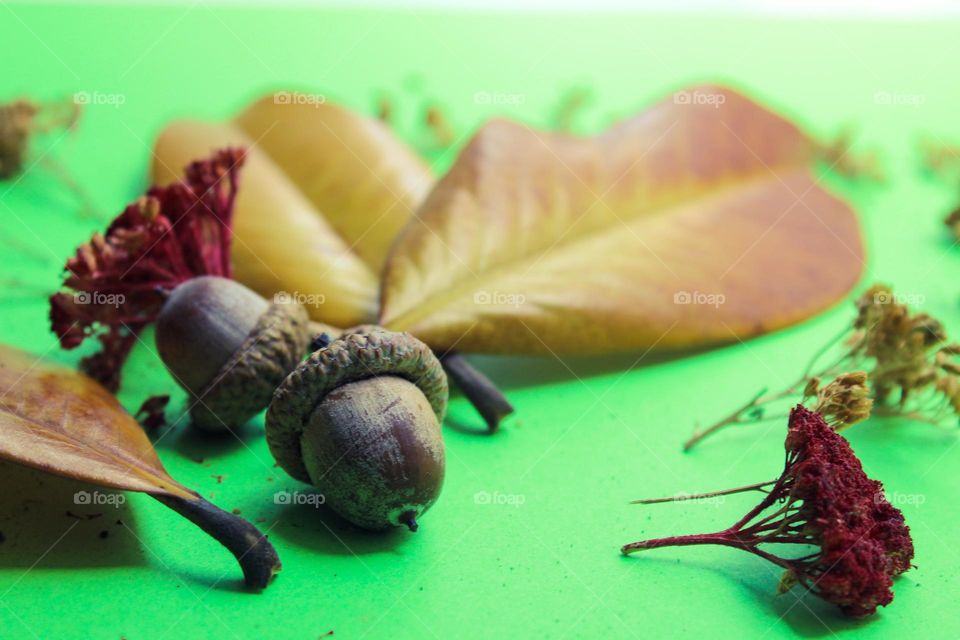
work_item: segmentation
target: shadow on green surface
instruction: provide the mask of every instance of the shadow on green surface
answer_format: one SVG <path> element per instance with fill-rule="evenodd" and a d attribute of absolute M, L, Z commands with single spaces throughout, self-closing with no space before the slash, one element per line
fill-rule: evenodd
<path fill-rule="evenodd" d="M 491 433 L 487 425 L 477 411 L 474 408 L 470 407 L 466 409 L 458 412 L 451 408 L 448 412 L 444 419 L 443 427 L 468 435 L 475 436 L 494 436 L 496 433 Z M 509 417 L 501 424 L 509 424 Z"/>
<path fill-rule="evenodd" d="M 198 571 L 196 567 L 186 566 L 174 566 L 168 563 L 165 569 L 169 569 L 170 575 L 194 588 L 202 589 L 224 593 L 231 593 L 253 595 L 259 593 L 246 585 L 236 566 L 226 563 L 224 571 L 212 571 L 204 572 Z M 265 590 L 269 593 L 270 586 Z M 282 570 L 278 576 L 282 576 Z"/>
<path fill-rule="evenodd" d="M 597 356 L 502 356 L 470 355 L 469 359 L 475 366 L 486 374 L 502 389 L 508 390 L 576 380 L 582 378 L 613 374 L 639 368 L 656 365 L 713 350 L 705 347 L 700 349 L 638 352 Z"/>
<path fill-rule="evenodd" d="M 241 448 L 248 448 L 251 444 L 263 439 L 264 433 L 262 422 L 255 418 L 247 424 L 237 428 L 232 432 L 210 433 L 194 427 L 189 422 L 189 417 L 185 417 L 177 423 L 164 429 L 173 429 L 173 434 L 163 430 L 154 441 L 157 448 L 172 450 L 189 459 L 199 462 L 228 455 Z"/>
<path fill-rule="evenodd" d="M 320 554 L 357 556 L 393 550 L 400 546 L 414 534 L 405 529 L 397 528 L 384 532 L 372 532 L 361 529 L 351 524 L 323 505 L 315 507 L 307 504 L 278 505 L 270 520 L 279 521 L 278 525 L 271 530 L 271 534 L 291 543 Z"/>
<path fill-rule="evenodd" d="M 125 566 L 146 564 L 143 551 L 137 539 L 135 515 L 129 506 L 126 494 L 52 475 L 6 461 L 0 461 L 0 481 L 5 489 L 0 495 L 0 567 L 75 568 Z"/>
<path fill-rule="evenodd" d="M 845 631 L 853 632 L 869 624 L 874 617 L 855 619 L 844 616 L 837 607 L 798 587 L 782 595 L 776 593 L 780 570 L 772 564 L 764 569 L 763 560 L 753 558 L 743 558 L 739 561 L 724 562 L 720 564 L 699 562 L 695 560 L 679 560 L 687 567 L 702 571 L 709 571 L 729 581 L 732 589 L 738 586 L 755 600 L 758 608 L 766 610 L 771 630 L 782 623 L 788 625 L 796 635 L 809 638 L 829 637 Z M 675 567 L 678 559 L 674 557 L 658 557 L 646 554 L 624 558 L 624 562 L 639 561 L 664 565 L 666 570 Z M 877 615 L 882 615 L 882 608 Z"/>
<path fill-rule="evenodd" d="M 471 363 L 493 380 L 496 385 L 506 391 L 549 384 L 568 382 L 596 376 L 623 374 L 632 370 L 669 363 L 697 356 L 742 348 L 740 342 L 731 335 L 730 341 L 687 348 L 639 349 L 629 352 L 601 355 L 569 355 L 562 353 L 543 355 L 492 355 L 466 354 Z M 778 341 L 813 330 L 818 326 L 834 323 L 838 317 L 846 322 L 853 317 L 852 306 L 841 299 L 830 307 L 797 324 L 774 331 L 743 338 L 744 343 L 758 346 L 771 341 Z"/>

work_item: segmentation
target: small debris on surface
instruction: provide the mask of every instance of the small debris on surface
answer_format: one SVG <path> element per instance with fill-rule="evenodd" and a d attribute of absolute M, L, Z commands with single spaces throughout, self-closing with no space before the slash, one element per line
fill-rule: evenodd
<path fill-rule="evenodd" d="M 65 512 L 65 516 L 79 520 L 93 520 L 102 517 L 103 513 L 80 514 L 80 515 L 68 510 Z"/>
<path fill-rule="evenodd" d="M 170 395 L 155 395 L 146 399 L 135 414 L 135 419 L 149 432 L 155 431 L 167 424 L 165 413 L 165 409 L 170 400 Z"/>

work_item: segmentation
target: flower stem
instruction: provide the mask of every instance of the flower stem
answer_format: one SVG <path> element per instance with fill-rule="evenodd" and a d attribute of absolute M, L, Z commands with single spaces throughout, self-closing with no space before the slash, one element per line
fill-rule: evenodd
<path fill-rule="evenodd" d="M 839 359 L 815 374 L 811 373 L 813 366 L 827 349 L 838 341 L 842 334 L 829 342 L 812 358 L 803 375 L 791 385 L 775 393 L 768 394 L 763 390 L 730 414 L 705 429 L 696 431 L 684 444 L 683 450 L 687 452 L 708 436 L 730 425 L 748 423 L 752 424 L 760 422 L 763 418 L 757 418 L 745 420 L 744 415 L 749 411 L 798 393 L 803 389 L 812 377 L 826 377 L 834 373 L 837 368 L 846 360 L 852 356 L 852 351 L 845 351 Z"/>
<path fill-rule="evenodd" d="M 762 390 L 750 400 L 727 416 L 706 428 L 695 433 L 684 444 L 683 451 L 688 451 L 701 441 L 710 435 L 729 425 L 744 423 L 743 417 L 749 410 L 760 407 L 784 398 L 797 392 L 801 386 L 805 385 L 807 378 L 802 378 L 790 386 L 780 391 L 766 395 L 766 389 Z M 761 419 L 752 419 L 751 423 L 759 422 Z"/>
<path fill-rule="evenodd" d="M 709 534 L 701 534 L 667 537 L 647 540 L 630 543 L 621 547 L 621 554 L 628 555 L 638 551 L 673 546 L 705 545 L 709 544 L 736 547 L 742 547 L 742 543 L 738 543 L 728 537 L 728 531 Z"/>
<path fill-rule="evenodd" d="M 759 540 L 749 537 L 742 537 L 737 529 L 733 528 L 718 533 L 677 536 L 640 541 L 621 546 L 621 553 L 626 556 L 638 551 L 665 547 L 678 546 L 712 545 L 723 546 L 743 550 L 773 563 L 786 569 L 790 569 L 790 561 L 762 550 L 757 547 Z"/>
<path fill-rule="evenodd" d="M 777 482 L 776 480 L 772 480 L 723 490 L 696 494 L 682 494 L 674 496 L 649 499 L 644 499 L 632 501 L 631 504 L 653 504 L 678 501 L 694 500 L 733 494 L 754 490 L 758 490 Z"/>
<path fill-rule="evenodd" d="M 103 214 L 97 210 L 92 197 L 72 175 L 65 165 L 50 157 L 45 157 L 41 163 L 56 176 L 60 181 L 73 195 L 81 206 L 81 217 L 103 220 L 104 218 Z"/>

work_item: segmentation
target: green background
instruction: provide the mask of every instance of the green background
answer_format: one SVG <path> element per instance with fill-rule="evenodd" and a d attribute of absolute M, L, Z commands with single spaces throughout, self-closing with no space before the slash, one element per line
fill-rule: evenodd
<path fill-rule="evenodd" d="M 816 598 L 774 594 L 779 572 L 753 556 L 721 548 L 664 549 L 631 559 L 619 556 L 619 545 L 644 537 L 722 529 L 752 505 L 752 496 L 731 497 L 719 504 L 627 505 L 634 498 L 726 487 L 774 477 L 782 467 L 782 424 L 728 432 L 685 456 L 679 445 L 696 423 L 722 414 L 766 384 L 776 389 L 798 374 L 815 348 L 850 322 L 852 306 L 845 304 L 796 328 L 738 345 L 679 358 L 637 354 L 609 359 L 477 359 L 508 391 L 518 414 L 495 438 L 478 435 L 478 418 L 462 398 L 454 398 L 447 427 L 448 477 L 442 499 L 423 520 L 421 532 L 380 536 L 358 532 L 321 509 L 273 504 L 274 491 L 302 488 L 273 466 L 258 418 L 237 441 L 198 437 L 179 425 L 156 444 L 170 473 L 226 509 L 237 508 L 269 532 L 286 566 L 276 583 L 261 595 L 244 593 L 234 560 L 213 541 L 147 496 L 131 495 L 121 509 L 74 507 L 75 484 L 5 465 L 0 501 L 0 638 L 316 638 L 333 629 L 337 638 L 814 637 L 855 633 L 859 637 L 960 636 L 956 491 L 957 437 L 951 428 L 877 420 L 846 432 L 868 471 L 898 497 L 915 537 L 917 566 L 896 582 L 894 604 L 866 622 L 849 622 Z M 142 191 L 152 138 L 169 118 L 184 116 L 223 118 L 257 95 L 280 88 L 317 92 L 371 114 L 379 95 L 391 96 L 402 136 L 423 147 L 422 112 L 433 101 L 443 106 L 461 136 L 495 113 L 547 127 L 562 96 L 580 86 L 592 95 L 577 127 L 591 132 L 690 82 L 729 81 L 827 137 L 849 123 L 859 128 L 858 149 L 879 148 L 890 180 L 880 185 L 827 181 L 860 211 L 869 255 L 861 288 L 878 279 L 922 300 L 921 308 L 960 330 L 956 277 L 960 258 L 940 220 L 955 198 L 955 187 L 923 175 L 915 145 L 920 133 L 960 141 L 957 24 L 665 15 L 488 14 L 184 6 L 161 8 L 32 7 L 0 2 L 1 98 L 63 99 L 78 91 L 123 96 L 123 105 L 89 105 L 75 134 L 39 139 L 34 158 L 46 152 L 68 164 L 104 213 L 114 213 Z M 56 287 L 63 259 L 101 223 L 79 217 L 77 204 L 42 164 L 0 187 L 1 340 L 68 363 L 80 355 L 60 352 L 48 328 L 44 296 Z M 150 394 L 176 391 L 154 353 L 141 346 L 128 364 L 122 399 L 132 409 Z M 477 104 L 477 91 L 519 95 L 521 104 Z M 513 504 L 478 504 L 477 493 L 501 496 Z M 909 96 L 897 104 L 881 104 L 877 92 Z M 65 516 L 65 510 L 105 515 L 82 521 Z M 438 173 L 453 159 L 433 153 Z"/>

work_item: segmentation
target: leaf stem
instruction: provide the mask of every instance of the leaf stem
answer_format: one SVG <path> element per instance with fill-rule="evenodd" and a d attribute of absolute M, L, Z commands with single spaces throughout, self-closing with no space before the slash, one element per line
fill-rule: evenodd
<path fill-rule="evenodd" d="M 485 375 L 474 367 L 460 354 L 451 351 L 444 353 L 436 353 L 449 379 L 460 389 L 486 422 L 490 434 L 497 431 L 502 420 L 514 412 L 514 408 L 499 388 Z M 327 324 L 311 321 L 309 325 L 311 334 L 318 337 L 324 334 L 335 340 L 345 333 L 350 333 L 352 329 L 342 330 Z M 311 348 L 317 345 L 312 344 Z"/>
<path fill-rule="evenodd" d="M 440 355 L 440 360 L 449 378 L 459 387 L 487 424 L 489 433 L 495 433 L 499 428 L 500 422 L 515 410 L 499 388 L 486 376 L 474 367 L 460 354 L 453 352 L 448 352 Z"/>
<path fill-rule="evenodd" d="M 252 588 L 259 590 L 264 589 L 281 569 L 281 564 L 277 553 L 264 534 L 246 520 L 219 508 L 199 496 L 192 499 L 163 495 L 152 495 L 155 499 L 188 519 L 223 545 L 235 556 L 242 569 L 246 584 Z"/>

